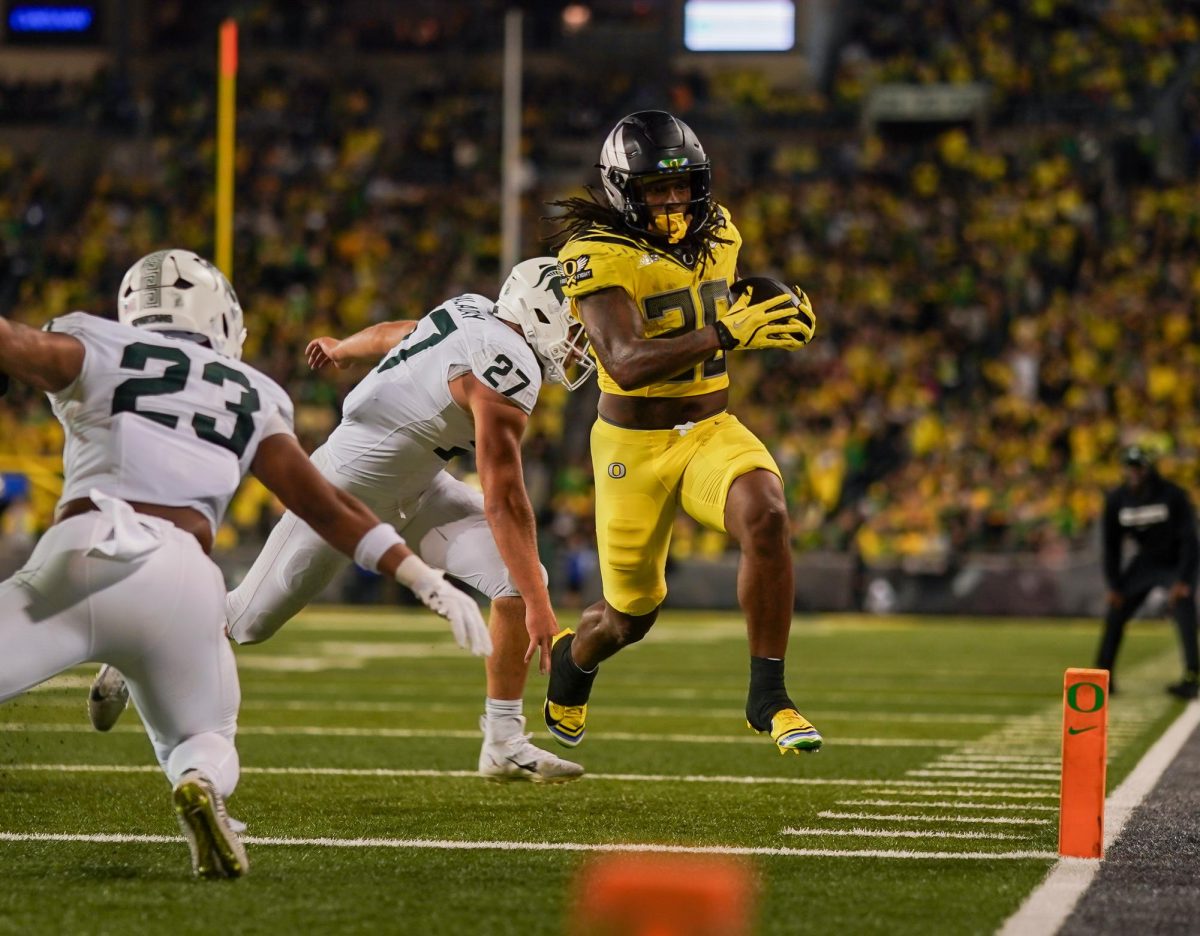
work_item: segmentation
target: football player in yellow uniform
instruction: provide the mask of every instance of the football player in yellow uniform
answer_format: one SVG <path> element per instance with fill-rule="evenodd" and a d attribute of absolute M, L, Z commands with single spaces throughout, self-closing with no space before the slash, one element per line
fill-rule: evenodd
<path fill-rule="evenodd" d="M 587 705 L 598 664 L 650 631 L 666 594 L 665 565 L 677 506 L 704 525 L 733 535 L 743 552 L 736 590 L 748 624 L 750 679 L 746 716 L 751 728 L 771 735 L 781 753 L 818 750 L 823 742 L 819 732 L 797 711 L 784 686 L 784 662 L 794 598 L 789 519 L 779 469 L 763 443 L 726 410 L 728 394 L 727 354 L 763 348 L 799 350 L 811 339 L 816 320 L 804 294 L 763 278 L 736 284 L 736 262 L 741 239 L 726 210 L 712 200 L 710 164 L 694 132 L 666 111 L 643 111 L 620 120 L 603 145 L 600 166 L 605 199 L 574 198 L 558 204 L 566 210 L 559 259 L 566 296 L 586 328 L 599 364 L 600 403 L 590 440 L 596 487 L 596 522 L 604 599 L 584 612 L 577 632 L 563 631 L 555 639 L 544 715 L 553 737 L 573 748 L 584 737 Z"/>

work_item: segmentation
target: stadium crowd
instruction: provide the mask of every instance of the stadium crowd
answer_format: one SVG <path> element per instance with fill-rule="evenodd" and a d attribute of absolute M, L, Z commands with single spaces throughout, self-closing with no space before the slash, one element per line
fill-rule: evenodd
<path fill-rule="evenodd" d="M 779 275 L 805 286 L 819 312 L 819 338 L 801 355 L 741 355 L 732 369 L 734 410 L 774 451 L 787 480 L 796 546 L 857 551 L 869 565 L 907 560 L 942 567 L 964 549 L 1063 552 L 1084 543 L 1102 505 L 1101 490 L 1117 478 L 1116 446 L 1138 440 L 1164 452 L 1166 472 L 1185 485 L 1200 483 L 1200 430 L 1195 427 L 1200 246 L 1200 187 L 1194 177 L 1159 183 L 1148 158 L 1127 166 L 1094 121 L 1037 122 L 1019 108 L 980 139 L 957 126 L 915 142 L 827 126 L 814 133 L 757 134 L 753 160 L 740 147 L 760 90 L 746 75 L 726 83 L 683 77 L 648 102 L 645 89 L 597 76 L 572 95 L 555 95 L 535 77 L 527 89 L 526 253 L 543 252 L 545 202 L 565 193 L 541 173 L 560 138 L 599 142 L 614 117 L 646 104 L 682 109 L 711 150 L 718 191 L 744 235 L 741 271 Z M 364 75 L 266 68 L 243 78 L 239 91 L 238 205 L 234 282 L 254 322 L 245 356 L 290 389 L 305 442 L 317 444 L 335 423 L 339 402 L 358 374 L 309 374 L 300 353 L 313 335 L 345 334 L 381 319 L 416 316 L 460 291 L 494 294 L 499 284 L 498 152 L 482 141 L 499 139 L 495 76 L 482 64 L 386 87 Z M 120 274 L 137 256 L 170 242 L 209 250 L 214 116 L 204 71 L 181 69 L 118 106 L 105 97 L 96 112 L 136 115 L 95 178 L 72 192 L 37 162 L 0 150 L 0 311 L 36 324 L 77 307 L 109 315 Z M 1099 116 L 1161 85 L 1174 74 L 1198 22 L 1184 3 L 1164 3 L 1151 29 L 1136 4 L 1108 3 L 1109 16 L 1079 20 L 1081 5 L 1047 0 L 1032 5 L 920 4 L 928 30 L 900 32 L 886 15 L 841 57 L 831 97 L 813 106 L 836 109 L 868 80 L 987 80 L 1013 103 L 1037 97 L 1036 78 L 1093 99 Z M 590 467 L 568 407 L 586 405 L 549 390 L 530 427 L 530 490 L 545 527 L 571 556 L 584 554 L 590 537 Z M 18 394 L 0 413 L 0 438 L 9 457 L 59 450 L 58 428 L 41 402 Z M 252 486 L 236 501 L 224 539 L 258 535 L 274 518 L 271 498 Z M 725 540 L 680 521 L 675 554 L 719 554 Z M 35 484 L 31 525 L 44 525 L 53 499 Z M 1184 112 L 1196 141 L 1200 124 L 1190 98 Z M 1119 86 L 1099 80 L 1109 65 L 1122 75 Z M 1038 42 L 1016 41 L 1032 22 Z"/>

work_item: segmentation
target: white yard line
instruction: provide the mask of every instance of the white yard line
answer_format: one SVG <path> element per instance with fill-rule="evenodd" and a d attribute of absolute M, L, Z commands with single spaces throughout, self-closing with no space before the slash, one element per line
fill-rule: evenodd
<path fill-rule="evenodd" d="M 244 736 L 281 736 L 354 737 L 404 739 L 426 738 L 479 740 L 482 734 L 477 730 L 383 728 L 331 726 L 242 726 L 237 733 Z M 710 744 L 749 744 L 762 745 L 770 742 L 749 732 L 745 735 L 660 734 L 601 731 L 594 733 L 594 740 L 657 743 Z M 877 738 L 829 738 L 829 744 L 872 747 L 958 747 L 962 741 L 942 739 Z M 93 734 L 95 730 L 86 724 L 62 723 L 0 723 L 0 732 L 17 733 L 54 733 Z M 143 733 L 142 725 L 132 722 L 115 726 L 115 733 Z"/>
<path fill-rule="evenodd" d="M 1058 766 L 1059 762 L 1057 758 L 1048 756 L 1034 757 L 1023 755 L 1007 755 L 978 752 L 965 749 L 960 751 L 943 755 L 938 759 L 942 762 L 982 762 L 1005 765 L 1010 764 L 1040 764 L 1046 767 Z"/>
<path fill-rule="evenodd" d="M 936 769 L 960 769 L 999 770 L 1042 773 L 1059 770 L 1061 765 L 1058 759 L 1031 759 L 1021 763 L 1004 762 L 978 757 L 965 758 L 955 754 L 946 754 L 938 757 L 930 766 Z"/>
<path fill-rule="evenodd" d="M 999 797 L 1015 799 L 1058 799 L 1058 791 L 1035 792 L 1010 789 L 1008 784 L 993 784 L 1004 788 L 998 791 L 994 791 L 971 788 L 971 784 L 965 784 L 955 788 L 948 788 L 939 784 L 934 790 L 924 790 L 917 788 L 903 788 L 904 785 L 899 784 L 895 787 L 870 789 L 863 791 L 869 794 L 878 794 L 916 796 L 946 796 Z"/>
<path fill-rule="evenodd" d="M 1101 859 L 1060 858 L 1043 881 L 999 930 L 999 936 L 1051 936 L 1058 931 L 1094 878 L 1101 864 Z M 1105 850 L 1118 840 L 1130 815 L 1153 788 L 1200 722 L 1200 703 L 1194 702 L 1187 706 L 1177 719 L 1146 753 L 1126 779 L 1105 801 Z"/>
<path fill-rule="evenodd" d="M 1033 764 L 1024 766 L 1020 765 L 979 762 L 948 762 L 939 758 L 929 764 L 926 769 L 943 770 L 993 772 L 999 771 L 1014 775 L 1020 775 L 1025 777 L 1040 778 L 1047 776 L 1057 776 L 1061 769 L 1060 765 L 1046 766 Z"/>
<path fill-rule="evenodd" d="M 1057 811 L 1059 807 L 1048 805 L 1040 805 L 1025 803 L 1002 804 L 992 803 L 982 803 L 958 800 L 946 801 L 886 800 L 840 800 L 835 804 L 841 806 L 876 806 L 928 808 L 932 807 L 949 808 L 962 808 L 1001 811 L 1006 810 L 1029 811 Z"/>
<path fill-rule="evenodd" d="M 588 773 L 582 780 L 601 781 L 671 783 L 707 783 L 747 785 L 841 786 L 870 788 L 874 792 L 902 792 L 906 795 L 916 795 L 914 788 L 919 787 L 930 791 L 930 795 L 1017 796 L 1022 794 L 1009 792 L 1007 784 L 980 784 L 981 789 L 948 789 L 934 782 L 903 781 L 882 781 L 877 779 L 704 775 L 675 775 L 612 773 Z M 243 766 L 240 773 L 247 775 L 316 776 L 414 779 L 431 778 L 460 778 L 479 780 L 477 771 L 458 770 L 316 767 L 277 767 Z M 45 763 L 0 764 L 0 776 L 9 771 L 136 774 L 159 774 L 161 769 L 151 764 L 133 765 Z M 1000 787 L 1002 791 L 990 792 L 987 787 Z"/>
<path fill-rule="evenodd" d="M 1006 779 L 1021 780 L 1037 780 L 1056 783 L 1060 782 L 1060 773 L 1033 774 L 1029 773 L 998 771 L 966 770 L 915 769 L 906 772 L 907 776 L 932 778 L 936 777 L 947 778 L 982 778 L 992 780 L 1002 780 Z"/>
<path fill-rule="evenodd" d="M 637 843 L 592 843 L 440 840 L 373 838 L 304 838 L 248 836 L 242 840 L 250 845 L 297 847 L 374 848 L 485 851 L 579 852 L 695 854 L 713 854 L 747 856 L 819 857 L 941 860 L 1041 860 L 1055 857 L 1052 853 L 1036 851 L 986 852 L 942 852 L 899 850 L 849 850 L 730 846 L 692 846 Z M 46 842 L 180 844 L 182 839 L 170 836 L 152 835 L 0 832 L 0 841 L 17 842 Z"/>
<path fill-rule="evenodd" d="M 813 837 L 822 836 L 897 838 L 986 840 L 1020 840 L 1026 836 L 1012 835 L 1003 833 L 974 831 L 957 832 L 918 830 L 887 830 L 858 828 L 846 829 L 784 828 L 780 833 L 784 835 Z"/>
<path fill-rule="evenodd" d="M 477 710 L 477 699 L 470 698 L 456 705 L 432 704 L 421 702 L 369 702 L 305 700 L 293 700 L 276 702 L 260 700 L 243 701 L 242 710 L 269 711 L 274 710 L 319 711 L 337 710 L 383 712 L 426 712 L 432 710 L 463 712 Z M 980 714 L 940 713 L 858 713 L 851 715 L 839 712 L 824 716 L 823 723 L 864 722 L 984 725 L 1003 724 L 1007 719 L 1003 716 Z M 744 719 L 744 713 L 736 707 L 646 706 L 603 705 L 602 712 L 608 716 Z"/>
<path fill-rule="evenodd" d="M 260 698 L 243 699 L 241 711 L 344 711 L 385 713 L 438 712 L 463 713 L 478 711 L 478 700 L 474 695 L 464 696 L 461 701 L 451 704 L 443 702 L 413 701 L 382 702 L 357 700 L 303 699 L 272 700 Z M 1011 716 L 988 714 L 921 712 L 897 713 L 868 712 L 850 713 L 838 712 L 825 715 L 822 723 L 864 722 L 984 725 L 1004 724 Z M 647 717 L 701 717 L 741 719 L 745 716 L 739 707 L 699 708 L 691 705 L 671 706 L 636 706 L 604 705 L 604 715 Z M 58 704 L 67 707 L 77 707 L 80 701 L 73 694 L 76 689 L 89 689 L 93 676 L 58 676 L 28 691 L 45 693 L 60 690 L 69 690 L 72 694 L 54 702 L 40 698 L 38 705 Z M 260 686 L 255 686 L 254 692 L 266 691 Z"/>
<path fill-rule="evenodd" d="M 996 817 L 961 816 L 938 816 L 901 814 L 884 814 L 853 812 L 841 812 L 830 810 L 823 810 L 816 815 L 820 818 L 865 820 L 895 822 L 900 821 L 913 821 L 939 823 L 988 824 L 1005 825 L 1050 825 L 1051 819 L 1039 819 Z"/>

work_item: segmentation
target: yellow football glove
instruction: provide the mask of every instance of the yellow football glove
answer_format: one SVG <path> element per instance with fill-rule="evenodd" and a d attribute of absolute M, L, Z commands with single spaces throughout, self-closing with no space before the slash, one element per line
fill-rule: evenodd
<path fill-rule="evenodd" d="M 813 337 L 816 321 L 810 300 L 800 288 L 791 288 L 766 276 L 740 280 L 730 288 L 736 298 L 724 314 L 719 315 L 716 327 L 721 347 L 724 351 L 773 348 L 792 351 L 803 348 Z"/>

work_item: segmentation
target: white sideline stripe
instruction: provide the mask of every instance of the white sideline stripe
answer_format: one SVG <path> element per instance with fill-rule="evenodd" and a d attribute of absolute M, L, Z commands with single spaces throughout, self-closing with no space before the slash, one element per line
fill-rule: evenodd
<path fill-rule="evenodd" d="M 988 840 L 1021 840 L 1024 836 L 993 832 L 972 831 L 958 832 L 915 830 L 886 830 L 859 828 L 845 829 L 785 828 L 781 831 L 781 835 L 804 836 L 827 836 L 895 838 L 946 839 Z"/>
<path fill-rule="evenodd" d="M 973 860 L 1040 860 L 1055 858 L 1054 853 L 1037 851 L 985 852 L 937 852 L 902 850 L 849 850 L 767 847 L 721 846 L 692 846 L 645 844 L 435 840 L 374 838 L 304 838 L 247 836 L 242 840 L 249 845 L 269 846 L 459 850 L 498 850 L 502 851 L 709 854 L 748 856 L 836 857 L 898 859 Z M 48 842 L 174 844 L 182 843 L 181 837 L 108 833 L 86 834 L 0 832 L 0 841 L 19 842 Z"/>
<path fill-rule="evenodd" d="M 719 783 L 749 785 L 837 786 L 883 788 L 883 792 L 897 792 L 896 788 L 910 795 L 914 781 L 883 781 L 875 779 L 703 775 L 659 775 L 616 773 L 588 773 L 581 779 L 632 782 Z M 477 780 L 481 777 L 476 771 L 460 770 L 312 767 L 277 767 L 243 766 L 240 772 L 245 775 L 314 776 L 403 778 L 464 778 Z M 0 764 L 0 776 L 9 771 L 133 774 L 147 773 L 158 774 L 161 768 L 153 765 L 121 765 L 42 763 Z M 991 793 L 980 790 L 959 791 L 964 795 L 986 795 L 1018 796 L 1022 794 L 1005 792 Z M 923 783 L 924 787 L 932 790 L 931 795 L 945 796 L 950 792 L 933 783 Z M 1004 784 L 990 784 L 1004 788 Z"/>
<path fill-rule="evenodd" d="M 239 736 L 371 737 L 404 739 L 429 738 L 479 740 L 482 736 L 477 730 L 377 728 L 320 726 L 245 726 L 238 729 Z M 749 733 L 745 736 L 634 733 L 604 731 L 595 734 L 594 740 L 660 743 L 717 744 L 764 744 L 764 740 Z M 940 739 L 870 738 L 837 738 L 829 740 L 838 745 L 876 747 L 957 747 L 961 741 Z M 88 724 L 56 723 L 0 723 L 0 732 L 21 733 L 67 733 L 92 734 L 96 731 Z M 144 729 L 139 723 L 115 725 L 111 733 L 143 733 Z"/>
<path fill-rule="evenodd" d="M 932 807 L 992 810 L 1012 810 L 1057 811 L 1058 807 L 1050 805 L 1040 805 L 1024 803 L 1012 804 L 981 803 L 957 800 L 949 801 L 882 800 L 838 800 L 835 805 L 844 806 L 865 806 L 910 807 L 925 808 Z"/>
<path fill-rule="evenodd" d="M 830 810 L 823 810 L 816 815 L 820 818 L 866 820 L 879 821 L 911 821 L 943 823 L 987 824 L 1010 825 L 1050 825 L 1052 820 L 1044 819 L 1029 819 L 1000 817 L 944 816 L 885 814 L 850 812 L 841 812 Z"/>
<path fill-rule="evenodd" d="M 1031 757 L 1019 755 L 1003 754 L 996 754 L 972 750 L 963 750 L 953 753 L 944 755 L 939 759 L 944 762 L 975 761 L 981 762 L 1029 764 L 1041 763 L 1047 766 L 1058 767 L 1059 761 L 1053 757 Z"/>
<path fill-rule="evenodd" d="M 1044 880 L 1001 927 L 996 936 L 1051 936 L 1059 930 L 1093 880 L 1101 865 L 1102 859 L 1060 858 L 1050 870 Z M 1106 799 L 1105 851 L 1118 840 L 1131 814 L 1153 788 L 1200 722 L 1200 703 L 1192 702 L 1147 752 L 1121 785 Z"/>

